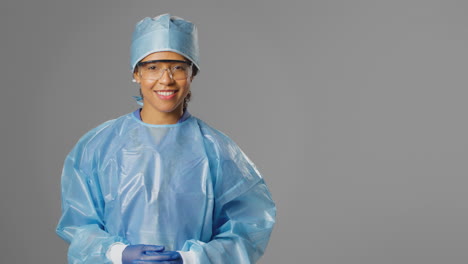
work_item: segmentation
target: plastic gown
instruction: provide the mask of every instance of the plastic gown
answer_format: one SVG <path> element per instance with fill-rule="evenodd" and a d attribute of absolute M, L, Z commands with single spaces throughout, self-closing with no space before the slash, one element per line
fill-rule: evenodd
<path fill-rule="evenodd" d="M 115 119 L 108 121 L 93 129 L 83 136 L 65 159 L 62 175 L 62 216 L 57 227 L 57 234 L 70 244 L 68 254 L 68 263 L 111 263 L 106 257 L 106 252 L 113 243 L 163 245 L 168 250 L 185 251 L 196 264 L 254 263 L 261 257 L 267 245 L 275 220 L 276 208 L 268 189 L 254 165 L 230 138 L 193 116 L 180 123 L 169 125 L 153 125 L 142 122 L 131 113 Z"/>

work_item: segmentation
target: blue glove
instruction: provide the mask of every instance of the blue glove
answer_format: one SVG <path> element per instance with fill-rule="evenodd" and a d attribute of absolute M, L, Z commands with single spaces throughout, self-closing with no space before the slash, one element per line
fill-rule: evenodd
<path fill-rule="evenodd" d="M 158 258 L 147 260 L 137 260 L 132 262 L 132 264 L 183 264 L 183 260 L 180 254 L 176 251 L 170 251 L 158 252 L 150 251 L 152 252 L 147 252 L 147 255 L 151 255 Z"/>
<path fill-rule="evenodd" d="M 163 261 L 169 261 L 181 259 L 179 260 L 182 261 L 180 254 L 178 252 L 170 251 L 164 251 L 164 246 L 148 245 L 139 244 L 137 245 L 130 245 L 125 248 L 122 254 L 122 264 L 130 264 L 141 263 L 138 261 L 145 261 L 142 263 L 166 263 Z M 183 262 L 166 262 L 169 264 L 178 264 Z"/>

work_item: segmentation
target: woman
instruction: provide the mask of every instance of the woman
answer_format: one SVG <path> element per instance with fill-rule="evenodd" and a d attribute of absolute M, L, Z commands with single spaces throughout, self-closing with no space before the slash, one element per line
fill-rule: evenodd
<path fill-rule="evenodd" d="M 141 97 L 137 99 L 144 106 L 134 112 L 106 122 L 93 129 L 83 136 L 65 159 L 62 177 L 62 215 L 57 228 L 57 234 L 70 244 L 68 255 L 69 263 L 183 263 L 187 264 L 228 263 L 255 263 L 262 255 L 267 245 L 275 220 L 276 208 L 266 185 L 254 165 L 230 138 L 187 112 L 187 104 L 190 98 L 190 85 L 199 68 L 197 30 L 194 24 L 183 19 L 165 14 L 154 18 L 145 18 L 137 24 L 132 38 L 131 55 L 131 64 L 134 80 L 140 87 Z"/>

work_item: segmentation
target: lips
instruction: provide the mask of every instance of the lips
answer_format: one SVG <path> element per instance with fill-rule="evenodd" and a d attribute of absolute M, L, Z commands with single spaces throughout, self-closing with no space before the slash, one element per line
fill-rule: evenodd
<path fill-rule="evenodd" d="M 156 90 L 155 93 L 160 99 L 164 100 L 168 100 L 174 97 L 178 91 L 179 90 Z"/>
<path fill-rule="evenodd" d="M 167 96 L 174 94 L 176 91 L 156 91 L 156 93 L 160 95 Z"/>

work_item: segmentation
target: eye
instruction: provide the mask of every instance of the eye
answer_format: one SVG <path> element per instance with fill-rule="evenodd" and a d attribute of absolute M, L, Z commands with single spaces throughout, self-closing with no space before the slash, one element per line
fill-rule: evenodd
<path fill-rule="evenodd" d="M 174 67 L 173 65 L 173 70 L 182 71 L 186 70 L 187 67 L 184 65 L 175 65 Z"/>
<path fill-rule="evenodd" d="M 154 71 L 159 69 L 158 65 L 154 64 L 149 64 L 144 68 L 151 71 Z"/>

